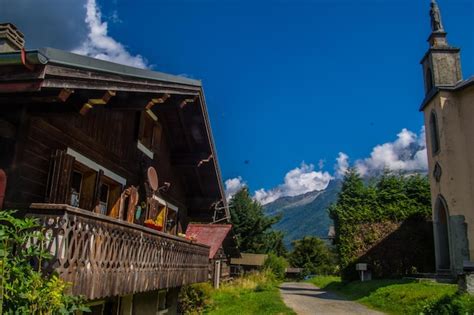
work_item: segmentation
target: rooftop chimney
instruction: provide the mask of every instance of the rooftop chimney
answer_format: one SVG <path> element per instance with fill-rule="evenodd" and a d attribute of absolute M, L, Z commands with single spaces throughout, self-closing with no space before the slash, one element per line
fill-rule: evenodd
<path fill-rule="evenodd" d="M 17 28 L 16 26 L 10 23 L 0 23 L 0 53 L 9 52 L 19 51 L 23 48 L 25 43 L 24 36 Z"/>

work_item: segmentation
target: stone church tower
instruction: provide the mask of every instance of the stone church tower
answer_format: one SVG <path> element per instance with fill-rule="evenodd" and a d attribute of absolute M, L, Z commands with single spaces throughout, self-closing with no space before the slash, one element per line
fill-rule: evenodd
<path fill-rule="evenodd" d="M 434 88 L 444 86 L 452 86 L 459 82 L 462 78 L 460 56 L 460 49 L 453 47 L 448 44 L 447 37 L 441 18 L 440 10 L 435 0 L 432 0 L 430 13 L 431 19 L 431 24 L 432 32 L 428 40 L 430 47 L 428 51 L 421 62 L 423 67 L 425 82 L 425 93 L 428 94 L 434 90 Z"/>
<path fill-rule="evenodd" d="M 474 78 L 463 80 L 461 69 L 460 49 L 450 46 L 442 20 L 440 9 L 435 0 L 431 0 L 431 34 L 428 39 L 429 49 L 421 61 L 425 88 L 425 96 L 420 109 L 424 113 L 432 204 L 437 272 L 454 275 L 461 273 L 474 257 Z"/>

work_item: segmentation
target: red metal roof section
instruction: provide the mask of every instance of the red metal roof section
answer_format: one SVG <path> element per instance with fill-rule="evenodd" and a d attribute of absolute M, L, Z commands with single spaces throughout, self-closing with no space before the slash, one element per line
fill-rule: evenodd
<path fill-rule="evenodd" d="M 211 259 L 214 257 L 224 241 L 227 235 L 232 229 L 232 225 L 228 224 L 194 224 L 192 223 L 187 226 L 186 235 L 189 237 L 194 237 L 198 243 L 204 244 L 210 246 L 210 250 L 209 257 Z"/>

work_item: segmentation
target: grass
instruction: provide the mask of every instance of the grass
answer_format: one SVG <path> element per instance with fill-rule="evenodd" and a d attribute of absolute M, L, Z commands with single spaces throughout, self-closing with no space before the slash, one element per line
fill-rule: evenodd
<path fill-rule="evenodd" d="M 406 280 L 375 280 L 364 282 L 360 282 L 342 283 L 339 277 L 325 276 L 319 276 L 308 280 L 312 283 L 321 288 L 339 293 L 343 296 L 366 305 L 371 308 L 376 309 L 391 314 L 418 314 L 422 313 L 451 314 L 457 314 L 472 313 L 474 310 L 474 297 L 464 294 L 457 293 L 457 285 L 443 284 L 426 281 L 421 282 Z"/>
<path fill-rule="evenodd" d="M 296 315 L 293 311 L 284 304 L 281 298 L 279 291 L 277 287 L 277 283 L 269 273 L 262 273 L 260 274 L 255 274 L 236 280 L 231 283 L 223 285 L 219 290 L 214 290 L 211 295 L 211 304 L 208 308 L 205 313 L 211 315 L 261 315 L 269 314 L 290 315 Z"/>

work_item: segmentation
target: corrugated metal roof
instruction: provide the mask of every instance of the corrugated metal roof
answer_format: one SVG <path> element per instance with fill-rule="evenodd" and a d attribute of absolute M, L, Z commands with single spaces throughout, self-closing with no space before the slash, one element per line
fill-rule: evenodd
<path fill-rule="evenodd" d="M 126 76 L 143 79 L 161 81 L 200 87 L 202 86 L 201 81 L 145 69 L 138 68 L 85 56 L 53 48 L 41 48 L 37 50 L 31 50 L 26 52 L 28 62 L 32 64 L 56 64 L 71 67 L 116 74 Z M 4 64 L 15 61 L 12 59 L 20 59 L 21 51 L 16 52 L 0 53 L 0 64 Z"/>
<path fill-rule="evenodd" d="M 192 237 L 196 238 L 197 242 L 203 244 L 210 246 L 210 250 L 209 257 L 211 259 L 215 256 L 217 252 L 222 245 L 225 239 L 232 228 L 232 225 L 228 224 L 198 224 L 192 223 L 187 226 L 186 235 Z"/>
<path fill-rule="evenodd" d="M 264 263 L 268 256 L 269 255 L 261 254 L 241 253 L 242 258 L 232 258 L 231 260 L 231 264 L 236 265 L 257 266 L 263 266 Z"/>

